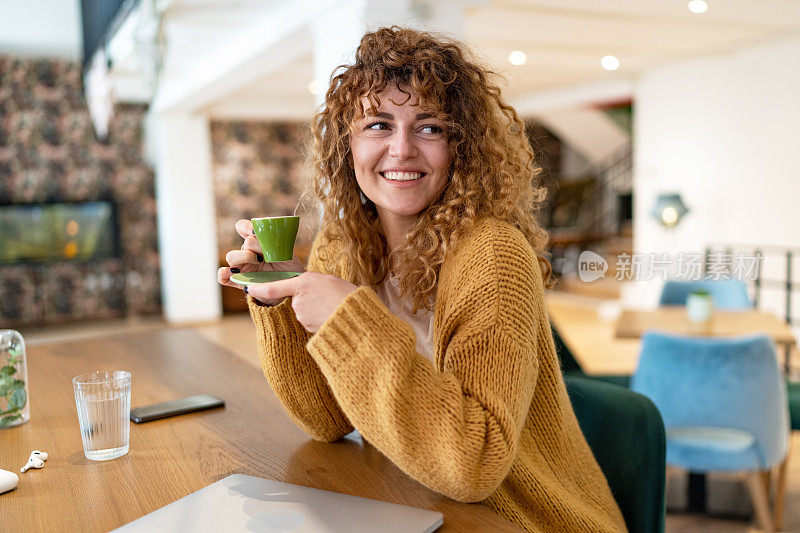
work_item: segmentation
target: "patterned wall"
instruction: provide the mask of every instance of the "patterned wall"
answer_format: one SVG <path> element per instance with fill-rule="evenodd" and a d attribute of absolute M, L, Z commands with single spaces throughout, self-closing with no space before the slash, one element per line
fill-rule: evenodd
<path fill-rule="evenodd" d="M 82 92 L 80 67 L 78 63 L 57 59 L 24 59 L 0 56 L 0 203 L 23 203 L 112 199 L 116 205 L 122 258 L 88 262 L 29 263 L 0 266 L 0 327 L 160 313 L 160 287 L 153 172 L 142 158 L 142 123 L 146 110 L 145 106 L 117 106 L 107 142 L 100 142 L 96 138 Z"/>

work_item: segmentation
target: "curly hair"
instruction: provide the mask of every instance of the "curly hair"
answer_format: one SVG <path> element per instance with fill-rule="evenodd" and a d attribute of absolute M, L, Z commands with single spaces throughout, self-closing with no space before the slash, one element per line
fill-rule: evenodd
<path fill-rule="evenodd" d="M 422 308 L 430 309 L 437 285 L 440 268 L 446 256 L 480 217 L 489 216 L 505 221 L 519 229 L 530 243 L 540 263 L 545 281 L 550 280 L 550 263 L 543 257 L 548 236 L 535 219 L 544 195 L 538 184 L 539 169 L 534 167 L 532 149 L 525 133 L 525 126 L 514 109 L 502 99 L 500 87 L 492 79 L 498 75 L 479 64 L 466 50 L 463 44 L 424 32 L 393 26 L 365 34 L 357 50 L 354 64 L 338 66 L 325 96 L 325 105 L 315 116 L 311 126 L 313 136 L 312 163 L 313 194 L 322 210 L 322 229 L 327 245 L 339 242 L 342 252 L 335 262 L 346 261 L 349 266 L 349 281 L 358 285 L 374 286 L 385 280 L 393 264 L 402 295 L 413 299 L 413 313 Z M 365 114 L 359 101 L 365 96 L 376 109 L 380 106 L 379 94 L 391 83 L 414 90 L 418 94 L 420 107 L 443 118 L 452 162 L 448 182 L 440 196 L 422 211 L 406 235 L 404 244 L 390 253 L 379 222 L 376 206 L 360 192 L 351 162 L 350 138 L 353 124 Z"/>

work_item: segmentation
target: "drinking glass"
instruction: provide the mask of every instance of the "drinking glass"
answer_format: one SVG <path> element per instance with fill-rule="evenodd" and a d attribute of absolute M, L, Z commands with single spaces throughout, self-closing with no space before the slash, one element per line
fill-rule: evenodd
<path fill-rule="evenodd" d="M 98 461 L 111 460 L 126 454 L 129 449 L 131 374 L 126 371 L 96 371 L 77 376 L 73 379 L 73 383 L 80 430 L 86 459 Z"/>

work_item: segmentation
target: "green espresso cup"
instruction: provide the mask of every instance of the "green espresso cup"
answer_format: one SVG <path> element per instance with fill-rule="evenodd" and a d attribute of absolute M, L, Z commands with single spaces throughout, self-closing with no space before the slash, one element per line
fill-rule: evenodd
<path fill-rule="evenodd" d="M 277 217 L 264 217 L 250 219 L 257 239 L 261 246 L 265 262 L 288 261 L 292 259 L 295 241 L 299 226 L 299 216 L 281 216 Z"/>

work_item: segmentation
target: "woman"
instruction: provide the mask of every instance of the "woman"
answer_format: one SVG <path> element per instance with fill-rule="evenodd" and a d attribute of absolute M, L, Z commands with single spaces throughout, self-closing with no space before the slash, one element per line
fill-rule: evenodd
<path fill-rule="evenodd" d="M 550 265 L 541 257 L 547 236 L 534 219 L 538 190 L 531 185 L 536 174 L 522 122 L 488 77 L 490 73 L 468 58 L 460 45 L 403 28 L 384 28 L 363 37 L 354 62 L 333 78 L 324 107 L 314 120 L 315 193 L 323 207 L 322 226 L 312 248 L 308 271 L 296 278 L 244 288 L 258 332 L 260 357 L 267 379 L 293 420 L 316 440 L 335 441 L 355 429 L 409 475 L 431 489 L 463 502 L 481 502 L 529 531 L 624 531 L 623 518 L 578 426 L 563 384 L 542 293 Z M 219 282 L 230 286 L 231 271 L 304 269 L 300 261 L 264 265 L 249 221 L 241 220 L 235 227 L 245 239 L 242 249 L 227 253 L 228 268 L 219 269 Z"/>

